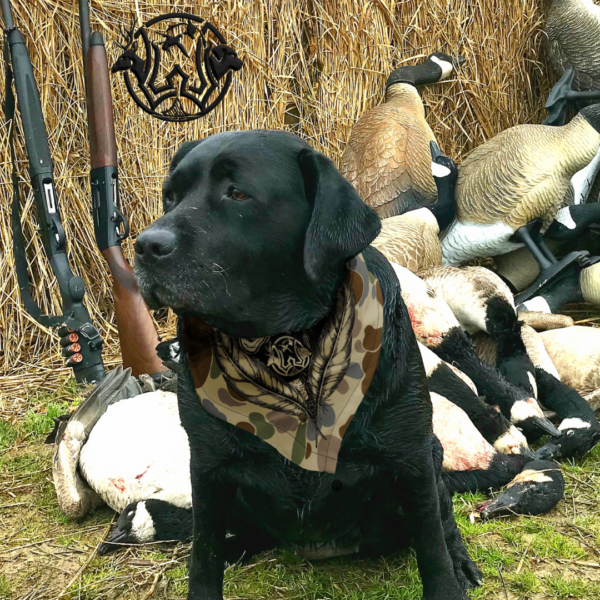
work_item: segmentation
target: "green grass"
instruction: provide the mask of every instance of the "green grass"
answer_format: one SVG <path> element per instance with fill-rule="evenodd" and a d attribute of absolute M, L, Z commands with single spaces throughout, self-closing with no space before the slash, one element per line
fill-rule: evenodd
<path fill-rule="evenodd" d="M 0 600 L 11 600 L 13 596 L 12 592 L 12 588 L 8 580 L 4 574 L 0 574 Z"/>
<path fill-rule="evenodd" d="M 18 429 L 0 417 L 0 450 L 11 447 L 17 438 L 18 434 Z"/>
<path fill-rule="evenodd" d="M 68 520 L 59 509 L 52 481 L 51 462 L 54 448 L 42 444 L 43 437 L 53 428 L 52 418 L 72 409 L 80 400 L 76 387 L 68 382 L 56 396 L 38 395 L 16 426 L 0 421 L 0 486 L 0 507 L 9 504 L 17 506 L 0 511 L 0 547 L 25 547 L 23 555 L 0 554 L 0 600 L 22 600 L 38 589 L 33 597 L 48 600 L 56 598 L 85 563 L 84 570 L 62 597 L 66 600 L 140 600 L 156 580 L 160 585 L 153 597 L 177 600 L 185 598 L 188 586 L 187 569 L 189 545 L 150 545 L 100 557 L 91 554 L 110 527 L 115 514 L 105 506 L 79 523 Z M 513 517 L 489 522 L 471 521 L 470 514 L 487 497 L 481 493 L 457 495 L 453 500 L 455 517 L 471 556 L 484 574 L 484 586 L 468 593 L 471 600 L 505 600 L 505 591 L 511 600 L 546 600 L 550 598 L 576 598 L 580 600 L 600 600 L 600 569 L 584 565 L 600 561 L 600 448 L 585 457 L 565 464 L 566 498 L 552 513 L 543 517 Z M 362 599 L 420 600 L 422 589 L 414 555 L 411 551 L 379 560 L 360 560 L 350 557 L 321 561 L 307 561 L 291 550 L 281 549 L 250 558 L 250 564 L 236 564 L 227 569 L 224 578 L 224 593 L 227 598 L 260 600 L 275 598 L 287 600 Z M 15 563 L 19 569 L 3 571 Z"/>

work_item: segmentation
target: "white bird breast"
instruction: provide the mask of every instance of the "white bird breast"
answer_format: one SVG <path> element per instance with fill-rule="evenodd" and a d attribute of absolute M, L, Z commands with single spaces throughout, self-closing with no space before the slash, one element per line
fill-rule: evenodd
<path fill-rule="evenodd" d="M 508 241 L 514 233 L 513 228 L 501 222 L 483 225 L 463 223 L 455 221 L 446 232 L 441 242 L 443 259 L 441 264 L 455 266 L 476 257 L 480 258 L 504 254 L 523 246 L 523 244 Z"/>
<path fill-rule="evenodd" d="M 109 407 L 93 429 L 81 452 L 80 467 L 84 477 L 89 484 L 112 509 L 121 512 L 129 503 L 152 498 L 164 500 L 179 507 L 191 507 L 190 454 L 188 438 L 180 422 L 176 394 L 158 391 L 121 401 Z"/>

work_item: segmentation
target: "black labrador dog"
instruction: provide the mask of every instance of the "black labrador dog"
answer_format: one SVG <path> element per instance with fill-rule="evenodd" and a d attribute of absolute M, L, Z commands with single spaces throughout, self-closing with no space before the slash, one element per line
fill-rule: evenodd
<path fill-rule="evenodd" d="M 190 442 L 194 526 L 188 599 L 221 600 L 227 531 L 233 522 L 245 522 L 250 538 L 307 546 L 311 544 L 357 545 L 379 554 L 396 550 L 405 537 L 404 524 L 408 524 L 423 584 L 423 600 L 465 600 L 465 589 L 480 584 L 481 573 L 467 555 L 454 520 L 450 498 L 441 478 L 442 447 L 432 433 L 432 410 L 424 369 L 395 273 L 385 258 L 369 245 L 380 231 L 380 220 L 329 160 L 299 138 L 286 132 L 256 130 L 223 133 L 183 145 L 174 157 L 163 190 L 164 216 L 143 232 L 135 242 L 135 273 L 144 297 L 151 308 L 170 307 L 180 316 L 198 317 L 230 337 L 247 338 L 308 329 L 332 312 L 349 260 L 362 252 L 369 268 L 380 281 L 384 300 L 384 324 L 381 353 L 373 380 L 344 437 L 335 474 L 305 470 L 291 463 L 261 439 L 210 414 L 201 405 L 184 355 L 178 386 L 179 411 Z"/>

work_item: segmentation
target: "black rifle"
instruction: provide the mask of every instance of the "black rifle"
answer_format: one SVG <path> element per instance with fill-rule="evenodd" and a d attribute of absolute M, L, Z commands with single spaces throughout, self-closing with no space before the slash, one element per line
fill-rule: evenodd
<path fill-rule="evenodd" d="M 69 342 L 71 346 L 66 349 L 70 357 L 67 363 L 73 368 L 76 379 L 80 382 L 93 382 L 103 380 L 105 373 L 101 357 L 102 341 L 96 328 L 91 324 L 88 312 L 82 302 L 86 289 L 82 279 L 73 275 L 66 256 L 66 242 L 54 182 L 52 164 L 40 100 L 29 55 L 23 37 L 14 25 L 9 0 L 2 0 L 2 10 L 5 27 L 4 55 L 6 66 L 6 95 L 4 109 L 6 119 L 12 121 L 9 140 L 13 164 L 12 181 L 13 188 L 12 221 L 14 258 L 21 298 L 26 309 L 35 320 L 46 327 L 64 326 L 61 335 L 68 329 L 72 331 Z M 30 177 L 35 199 L 35 204 L 44 248 L 59 285 L 62 300 L 63 316 L 52 316 L 44 315 L 31 296 L 23 231 L 21 223 L 19 194 L 15 152 L 13 141 L 14 130 L 15 98 L 12 91 L 12 80 L 14 80 L 29 162 Z"/>

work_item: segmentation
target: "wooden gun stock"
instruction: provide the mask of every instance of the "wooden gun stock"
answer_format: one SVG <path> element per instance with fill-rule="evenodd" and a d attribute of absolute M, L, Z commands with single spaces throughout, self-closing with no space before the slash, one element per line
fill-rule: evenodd
<path fill-rule="evenodd" d="M 107 59 L 102 37 L 97 31 L 91 35 L 89 48 L 85 56 L 86 83 L 91 163 L 91 179 L 94 223 L 97 243 L 102 254 L 108 263 L 113 277 L 113 292 L 116 320 L 120 341 L 124 368 L 131 367 L 135 376 L 146 373 L 151 374 L 166 370 L 155 351 L 159 339 L 150 314 L 137 286 L 131 266 L 123 255 L 120 244 L 127 234 L 126 220 L 118 209 L 117 149 L 114 129 L 111 91 Z M 119 232 L 121 224 L 125 227 L 125 235 Z"/>
<path fill-rule="evenodd" d="M 159 341 L 152 319 L 135 280 L 132 267 L 124 257 L 120 246 L 114 246 L 107 249 L 102 253 L 109 265 L 113 279 L 113 293 L 116 321 L 120 342 L 124 368 L 131 367 L 135 376 L 145 373 L 152 374 L 166 370 L 156 353 L 155 349 Z"/>

